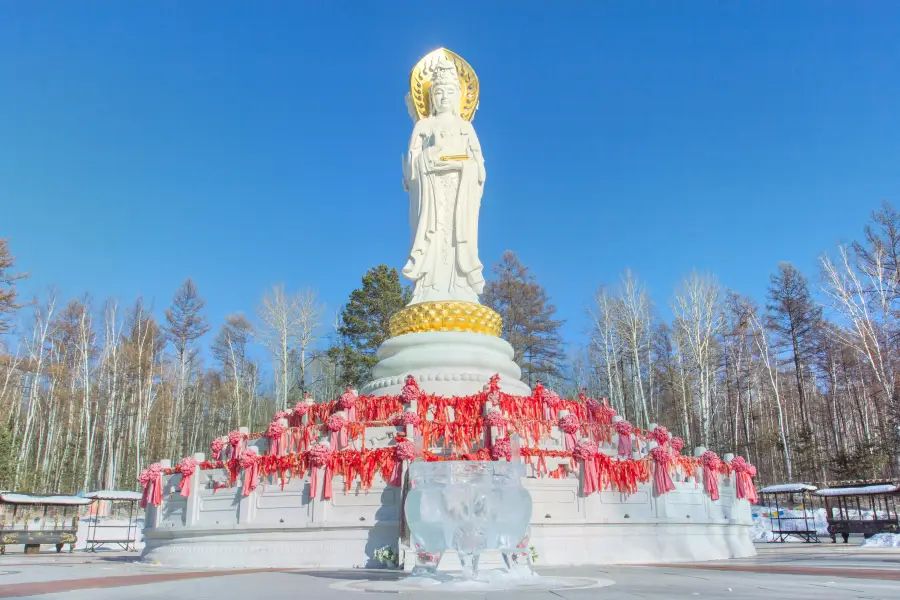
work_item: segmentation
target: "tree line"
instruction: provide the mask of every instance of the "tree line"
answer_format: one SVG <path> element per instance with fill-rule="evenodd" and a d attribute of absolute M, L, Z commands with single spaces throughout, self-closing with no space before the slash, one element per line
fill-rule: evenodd
<path fill-rule="evenodd" d="M 601 286 L 586 311 L 591 337 L 586 347 L 565 346 L 551 296 L 513 252 L 506 252 L 494 267 L 482 301 L 503 316 L 503 336 L 513 347 L 526 383 L 541 381 L 561 394 L 607 396 L 620 414 L 641 428 L 660 421 L 693 445 L 740 453 L 759 466 L 764 481 L 802 480 L 815 482 L 897 476 L 900 416 L 896 379 L 900 350 L 900 214 L 887 203 L 872 218 L 859 240 L 822 257 L 813 281 L 789 263 L 778 264 L 760 302 L 722 286 L 712 274 L 689 273 L 672 296 L 668 320 L 661 317 L 640 277 L 626 269 L 616 285 Z M 16 284 L 28 275 L 19 271 L 8 240 L 0 239 L 0 489 L 71 492 L 102 488 L 134 489 L 137 472 L 149 462 L 205 450 L 211 439 L 241 425 L 262 430 L 275 411 L 307 397 L 332 400 L 347 386 L 367 382 L 378 346 L 387 339 L 389 318 L 411 299 L 396 270 L 383 265 L 370 268 L 331 324 L 325 321 L 326 309 L 313 291 L 288 292 L 282 284 L 267 290 L 253 314 L 229 314 L 215 331 L 205 315 L 205 302 L 193 280 L 187 278 L 161 313 L 141 297 L 125 306 L 112 299 L 99 304 L 87 296 L 62 301 L 53 290 L 38 301 L 23 301 Z"/>

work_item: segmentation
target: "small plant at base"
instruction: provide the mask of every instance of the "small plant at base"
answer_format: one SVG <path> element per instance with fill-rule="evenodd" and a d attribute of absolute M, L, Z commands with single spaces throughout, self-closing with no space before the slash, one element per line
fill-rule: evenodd
<path fill-rule="evenodd" d="M 531 558 L 532 562 L 536 562 L 539 557 L 539 555 L 536 551 L 534 546 L 529 546 L 528 549 L 531 555 Z"/>
<path fill-rule="evenodd" d="M 374 555 L 375 559 L 385 566 L 392 567 L 396 567 L 398 564 L 398 555 L 390 545 L 385 545 L 375 551 Z"/>

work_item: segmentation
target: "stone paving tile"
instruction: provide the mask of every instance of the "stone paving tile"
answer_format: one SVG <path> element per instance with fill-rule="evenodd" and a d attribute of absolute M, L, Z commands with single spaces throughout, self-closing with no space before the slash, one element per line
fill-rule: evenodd
<path fill-rule="evenodd" d="M 539 569 L 542 574 L 553 576 L 589 577 L 615 580 L 614 585 L 597 589 L 546 592 L 436 593 L 367 593 L 338 590 L 332 586 L 348 579 L 395 579 L 399 574 L 387 571 L 211 571 L 170 569 L 117 560 L 53 561 L 29 564 L 22 560 L 0 561 L 0 597 L 22 597 L 37 600 L 146 600 L 170 597 L 198 600 L 264 596 L 268 600 L 311 598 L 326 600 L 358 597 L 362 600 L 413 598 L 417 600 L 482 600 L 589 600 L 708 598 L 735 600 L 830 600 L 834 599 L 893 600 L 900 598 L 900 553 L 840 552 L 790 549 L 786 552 L 763 552 L 757 559 L 657 566 L 612 566 L 591 568 Z"/>

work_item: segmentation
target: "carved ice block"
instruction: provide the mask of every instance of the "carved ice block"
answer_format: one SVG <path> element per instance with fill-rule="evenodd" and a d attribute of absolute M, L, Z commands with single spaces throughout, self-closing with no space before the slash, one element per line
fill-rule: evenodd
<path fill-rule="evenodd" d="M 525 472 L 524 464 L 519 462 L 461 461 L 428 462 L 416 461 L 410 465 L 411 489 L 407 496 L 405 510 L 414 549 L 418 555 L 438 558 L 420 566 L 419 572 L 432 572 L 437 569 L 439 557 L 445 550 L 454 549 L 459 556 L 463 572 L 467 577 L 474 578 L 477 574 L 479 554 L 485 550 L 499 550 L 505 553 L 521 553 L 528 537 L 527 531 L 532 511 L 531 494 L 520 484 Z"/>

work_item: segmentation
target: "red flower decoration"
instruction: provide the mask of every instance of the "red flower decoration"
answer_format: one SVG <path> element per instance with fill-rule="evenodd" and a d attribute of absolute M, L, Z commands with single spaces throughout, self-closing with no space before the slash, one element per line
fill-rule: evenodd
<path fill-rule="evenodd" d="M 507 421 L 500 410 L 491 410 L 485 417 L 485 426 L 490 427 L 496 427 L 501 428 L 506 426 Z"/>
<path fill-rule="evenodd" d="M 334 414 L 329 416 L 326 422 L 326 426 L 328 430 L 334 432 L 341 431 L 348 421 L 340 414 Z"/>
<path fill-rule="evenodd" d="M 715 452 L 711 451 L 705 451 L 701 456 L 704 465 L 714 470 L 717 469 L 720 464 L 721 460 Z"/>
<path fill-rule="evenodd" d="M 277 421 L 282 418 L 287 419 L 288 419 L 290 415 L 290 412 L 286 411 L 279 411 L 275 413 L 273 421 Z"/>
<path fill-rule="evenodd" d="M 400 439 L 394 447 L 395 458 L 397 461 L 410 460 L 415 459 L 415 448 L 414 443 L 406 439 Z"/>
<path fill-rule="evenodd" d="M 396 418 L 395 423 L 402 426 L 411 425 L 417 427 L 420 425 L 421 419 L 417 412 L 410 411 L 404 411 Z"/>
<path fill-rule="evenodd" d="M 285 426 L 276 420 L 269 424 L 266 433 L 266 437 L 271 439 L 276 440 L 281 438 L 285 431 Z"/>
<path fill-rule="evenodd" d="M 676 453 L 680 453 L 684 446 L 684 440 L 679 437 L 674 437 L 671 441 L 672 448 Z"/>
<path fill-rule="evenodd" d="M 574 414 L 569 414 L 559 418 L 559 428 L 564 432 L 570 434 L 576 433 L 579 429 L 581 424 L 578 418 Z"/>
<path fill-rule="evenodd" d="M 732 460 L 730 464 L 734 472 L 738 473 L 742 473 L 748 471 L 748 464 L 744 458 L 740 456 L 735 456 Z"/>
<path fill-rule="evenodd" d="M 616 410 L 610 407 L 605 405 L 600 405 L 596 412 L 600 420 L 608 423 L 611 422 L 613 417 L 617 416 Z"/>
<path fill-rule="evenodd" d="M 657 446 L 650 451 L 650 454 L 653 460 L 658 463 L 666 464 L 671 461 L 671 456 L 662 446 Z"/>
<path fill-rule="evenodd" d="M 506 457 L 507 460 L 511 460 L 511 444 L 508 437 L 501 437 L 494 441 L 494 443 L 490 450 L 491 458 L 496 461 Z"/>
<path fill-rule="evenodd" d="M 665 445 L 670 439 L 670 435 L 667 429 L 663 426 L 658 426 L 650 433 L 650 437 L 653 439 L 661 446 Z"/>
<path fill-rule="evenodd" d="M 405 381 L 405 384 L 401 391 L 400 396 L 401 403 L 408 404 L 413 401 L 417 401 L 422 397 L 423 393 L 412 375 L 408 375 Z"/>
<path fill-rule="evenodd" d="M 356 405 L 357 399 L 358 401 L 358 396 L 355 391 L 350 388 L 348 388 L 338 401 L 338 406 L 343 410 L 348 410 Z"/>
<path fill-rule="evenodd" d="M 194 457 L 190 456 L 182 459 L 177 468 L 183 477 L 189 477 L 195 472 L 198 465 L 198 461 Z"/>
<path fill-rule="evenodd" d="M 595 448 L 591 444 L 583 442 L 579 442 L 573 450 L 573 456 L 576 460 L 581 461 L 589 460 L 595 456 L 596 452 Z"/>
<path fill-rule="evenodd" d="M 250 469 L 258 462 L 259 458 L 258 454 L 254 452 L 245 452 L 240 461 L 240 464 L 243 469 Z"/>
<path fill-rule="evenodd" d="M 316 467 L 322 467 L 326 466 L 332 454 L 330 446 L 323 444 L 315 444 L 308 452 L 308 457 L 310 464 Z"/>
<path fill-rule="evenodd" d="M 623 420 L 618 422 L 614 426 L 616 431 L 619 435 L 626 436 L 630 435 L 632 432 L 632 425 L 627 421 Z"/>
<path fill-rule="evenodd" d="M 309 405 L 304 401 L 298 401 L 295 405 L 293 412 L 294 417 L 301 417 L 307 414 L 309 410 Z"/>
<path fill-rule="evenodd" d="M 552 408 L 556 406 L 560 401 L 559 396 L 554 392 L 549 390 L 545 390 L 543 394 L 543 399 L 546 404 Z"/>

